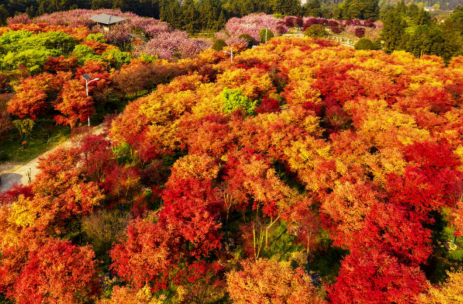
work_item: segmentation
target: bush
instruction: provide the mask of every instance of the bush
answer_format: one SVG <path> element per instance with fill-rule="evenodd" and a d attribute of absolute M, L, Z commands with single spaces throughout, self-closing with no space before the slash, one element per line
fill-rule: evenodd
<path fill-rule="evenodd" d="M 271 30 L 267 30 L 264 28 L 265 29 L 261 29 L 261 31 L 259 33 L 260 39 L 261 37 L 261 42 L 264 43 L 267 41 L 271 40 L 274 36 L 274 34 Z"/>
<path fill-rule="evenodd" d="M 28 71 L 32 74 L 36 74 L 41 72 L 42 68 L 49 56 L 55 55 L 51 51 L 47 50 L 35 50 L 32 49 L 16 53 L 12 52 L 8 53 L 3 59 L 3 68 L 8 70 L 12 70 L 17 69 L 22 66 L 26 67 Z"/>
<path fill-rule="evenodd" d="M 373 50 L 377 49 L 372 41 L 366 38 L 361 38 L 354 46 L 354 48 L 357 50 Z"/>
<path fill-rule="evenodd" d="M 114 50 L 111 50 L 106 52 L 102 54 L 103 59 L 108 62 L 109 62 L 111 66 L 116 68 L 119 69 L 125 64 L 129 64 L 132 58 L 131 54 L 127 52 L 122 52 L 118 49 Z"/>
<path fill-rule="evenodd" d="M 239 37 L 239 39 L 243 39 L 246 40 L 247 44 L 247 45 L 249 48 L 256 44 L 254 38 L 247 34 L 241 34 Z"/>
<path fill-rule="evenodd" d="M 226 42 L 222 39 L 216 39 L 213 44 L 212 49 L 214 49 L 216 51 L 220 51 L 225 47 L 227 46 Z"/>
<path fill-rule="evenodd" d="M 105 37 L 102 33 L 92 33 L 87 36 L 86 41 L 96 41 L 102 43 L 106 43 L 107 41 Z"/>
<path fill-rule="evenodd" d="M 224 113 L 230 113 L 241 108 L 248 114 L 250 115 L 254 114 L 254 111 L 258 102 L 254 101 L 243 95 L 241 90 L 237 89 L 229 89 L 225 88 L 222 93 L 222 97 L 225 101 L 224 106 Z"/>
<path fill-rule="evenodd" d="M 359 38 L 361 38 L 365 36 L 366 29 L 362 27 L 359 27 L 355 29 L 355 36 Z"/>
<path fill-rule="evenodd" d="M 305 30 L 304 34 L 309 37 L 326 37 L 327 35 L 327 33 L 324 26 L 320 24 L 316 24 L 312 25 Z"/>
<path fill-rule="evenodd" d="M 339 34 L 343 31 L 342 30 L 339 26 L 331 26 L 331 28 L 330 28 L 332 33 L 335 34 Z"/>

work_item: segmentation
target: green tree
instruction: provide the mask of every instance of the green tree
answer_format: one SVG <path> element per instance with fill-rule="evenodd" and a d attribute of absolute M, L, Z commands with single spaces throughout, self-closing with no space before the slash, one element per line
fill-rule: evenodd
<path fill-rule="evenodd" d="M 169 23 L 172 27 L 177 28 L 181 28 L 183 24 L 182 22 L 182 18 L 179 18 L 179 16 L 182 16 L 182 8 L 180 5 L 179 1 L 175 0 L 161 0 L 160 5 L 160 20 Z"/>
<path fill-rule="evenodd" d="M 198 29 L 198 25 L 199 15 L 194 2 L 193 0 L 185 0 L 182 6 L 182 23 L 184 30 L 191 34 L 192 33 L 193 33 Z"/>
<path fill-rule="evenodd" d="M 0 26 L 4 26 L 7 25 L 7 19 L 9 16 L 9 14 L 4 5 L 2 5 L 4 4 L 0 5 Z"/>
<path fill-rule="evenodd" d="M 21 120 L 16 120 L 12 122 L 15 127 L 18 131 L 20 136 L 20 141 L 27 139 L 27 136 L 31 133 L 33 128 L 35 124 L 33 120 L 29 119 L 25 119 Z"/>
<path fill-rule="evenodd" d="M 407 26 L 405 22 L 394 8 L 386 13 L 383 21 L 384 25 L 380 37 L 384 44 L 383 47 L 384 50 L 389 53 L 395 50 L 403 49 L 405 30 Z"/>
<path fill-rule="evenodd" d="M 448 20 L 452 22 L 454 27 L 463 35 L 463 8 L 462 6 L 458 6 L 452 13 Z"/>
<path fill-rule="evenodd" d="M 198 20 L 200 20 L 202 30 L 203 29 L 207 29 L 211 30 L 216 31 L 225 24 L 224 19 L 223 10 L 222 12 L 221 2 L 218 0 L 207 0 L 202 2 L 198 9 L 199 16 Z"/>
<path fill-rule="evenodd" d="M 343 4 L 342 11 L 342 15 L 344 19 L 377 19 L 379 15 L 379 0 L 348 0 Z"/>
<path fill-rule="evenodd" d="M 322 15 L 322 13 L 321 4 L 319 0 L 311 0 L 305 4 L 303 8 L 304 10 L 304 15 L 309 16 L 321 17 Z"/>
<path fill-rule="evenodd" d="M 300 0 L 272 0 L 271 3 L 272 9 L 274 13 L 279 13 L 283 15 L 299 15 L 301 11 L 301 4 Z"/>

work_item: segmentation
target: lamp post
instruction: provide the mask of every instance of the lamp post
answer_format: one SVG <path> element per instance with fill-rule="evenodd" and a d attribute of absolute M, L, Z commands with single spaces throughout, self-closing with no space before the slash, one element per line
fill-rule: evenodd
<path fill-rule="evenodd" d="M 82 77 L 85 79 L 86 83 L 86 92 L 87 98 L 89 95 L 89 90 L 88 85 L 93 82 L 96 81 L 100 80 L 101 79 L 97 78 L 92 79 L 88 74 L 84 74 Z M 88 125 L 90 128 L 90 115 L 88 118 Z"/>
<path fill-rule="evenodd" d="M 233 63 L 233 55 L 234 57 L 233 52 L 233 47 L 230 47 L 230 52 L 226 51 L 223 51 L 228 54 L 229 54 L 231 59 L 231 63 Z"/>

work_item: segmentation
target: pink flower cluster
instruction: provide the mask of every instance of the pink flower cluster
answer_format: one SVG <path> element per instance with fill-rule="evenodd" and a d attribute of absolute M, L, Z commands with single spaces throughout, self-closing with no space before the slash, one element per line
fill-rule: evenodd
<path fill-rule="evenodd" d="M 241 18 L 232 18 L 226 23 L 225 28 L 229 34 L 232 39 L 236 39 L 243 34 L 247 34 L 254 38 L 256 41 L 260 41 L 259 33 L 263 28 L 267 28 L 271 30 L 274 34 L 282 34 L 287 33 L 288 29 L 283 20 L 275 18 L 273 15 L 269 15 L 260 13 L 258 14 L 251 14 Z"/>
<path fill-rule="evenodd" d="M 109 43 L 123 44 L 131 41 L 131 33 L 133 29 L 141 29 L 151 40 L 144 45 L 139 46 L 133 51 L 136 56 L 145 53 L 158 56 L 163 59 L 170 59 L 174 57 L 183 58 L 193 56 L 210 47 L 210 43 L 202 40 L 194 39 L 189 39 L 188 34 L 177 30 L 173 31 L 167 23 L 151 18 L 141 17 L 132 13 L 124 13 L 119 10 L 104 9 L 94 10 L 77 9 L 77 10 L 58 12 L 41 16 L 34 19 L 34 22 L 55 25 L 67 25 L 71 27 L 78 27 L 83 26 L 91 28 L 104 34 Z M 112 26 L 110 32 L 105 32 L 101 26 L 95 24 L 90 17 L 100 14 L 104 14 L 123 17 L 129 20 Z"/>
<path fill-rule="evenodd" d="M 31 22 L 31 21 L 28 15 L 26 14 L 20 14 L 13 17 L 9 17 L 7 20 L 8 25 L 19 24 L 27 24 Z"/>
<path fill-rule="evenodd" d="M 238 37 L 240 36 L 231 36 L 227 33 L 223 31 L 215 33 L 215 38 L 217 39 L 221 39 L 225 41 L 225 42 L 228 46 L 237 45 L 242 45 L 247 46 L 248 43 L 246 39 L 240 38 Z"/>
<path fill-rule="evenodd" d="M 97 10 L 75 9 L 77 10 L 64 11 L 40 16 L 34 19 L 34 22 L 40 23 L 44 23 L 52 25 L 67 25 L 71 27 L 78 27 L 82 26 L 90 28 L 95 25 L 95 22 L 91 21 L 90 17 L 101 14 L 104 14 L 123 17 L 129 19 L 128 25 L 125 25 L 125 29 L 130 30 L 134 28 L 140 29 L 146 33 L 148 37 L 153 37 L 163 32 L 171 31 L 170 27 L 167 23 L 151 18 L 141 17 L 133 13 L 124 13 L 119 10 L 103 9 Z"/>
<path fill-rule="evenodd" d="M 210 47 L 211 46 L 208 41 L 199 39 L 190 39 L 186 32 L 176 30 L 171 32 L 164 32 L 159 34 L 153 39 L 146 44 L 138 48 L 135 52 L 136 55 L 140 55 L 141 53 L 145 53 L 149 55 L 155 55 L 162 59 L 183 58 L 191 57 Z"/>

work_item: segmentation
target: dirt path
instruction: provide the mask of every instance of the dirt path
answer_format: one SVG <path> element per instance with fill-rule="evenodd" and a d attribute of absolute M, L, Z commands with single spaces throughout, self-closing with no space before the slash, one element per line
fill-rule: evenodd
<path fill-rule="evenodd" d="M 71 146 L 76 138 L 74 137 L 44 153 L 38 157 L 30 161 L 25 163 L 11 162 L 0 164 L 0 176 L 1 180 L 0 187 L 0 194 L 7 191 L 16 184 L 23 184 L 27 185 L 34 179 L 39 172 L 38 167 L 39 158 L 57 150 L 57 149 Z M 99 125 L 92 129 L 92 134 L 101 134 L 104 129 L 103 125 Z"/>

